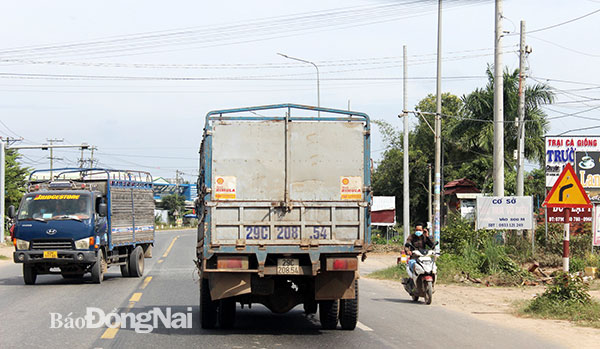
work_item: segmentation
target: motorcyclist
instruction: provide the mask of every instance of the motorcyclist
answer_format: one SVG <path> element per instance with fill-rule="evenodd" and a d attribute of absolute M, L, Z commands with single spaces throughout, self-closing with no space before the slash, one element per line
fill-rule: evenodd
<path fill-rule="evenodd" d="M 422 224 L 418 223 L 415 227 L 415 231 L 407 238 L 405 246 L 405 251 L 406 255 L 410 256 L 408 263 L 410 270 L 414 272 L 414 266 L 416 262 L 417 257 L 413 255 L 413 249 L 424 249 L 427 247 L 432 248 L 435 246 L 432 240 L 429 238 L 427 229 L 424 229 Z"/>

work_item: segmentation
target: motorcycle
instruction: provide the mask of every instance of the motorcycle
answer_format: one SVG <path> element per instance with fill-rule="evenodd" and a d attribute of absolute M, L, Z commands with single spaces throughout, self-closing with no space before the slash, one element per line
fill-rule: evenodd
<path fill-rule="evenodd" d="M 422 249 L 417 249 L 410 245 L 414 248 L 412 252 L 415 257 L 414 273 L 410 268 L 410 264 L 406 263 L 406 269 L 409 277 L 402 280 L 405 289 L 416 303 L 420 297 L 424 297 L 425 303 L 429 305 L 432 301 L 432 296 L 434 292 L 434 287 L 437 275 L 437 267 L 435 262 L 436 254 L 434 250 Z"/>

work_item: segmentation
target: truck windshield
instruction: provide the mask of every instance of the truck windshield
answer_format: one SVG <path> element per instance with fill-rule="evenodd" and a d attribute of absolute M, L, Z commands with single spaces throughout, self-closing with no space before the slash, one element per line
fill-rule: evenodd
<path fill-rule="evenodd" d="M 20 208 L 17 220 L 50 220 L 71 219 L 78 220 L 89 219 L 91 215 L 91 200 L 89 195 L 75 194 L 61 194 L 46 193 L 42 194 L 32 194 L 25 197 Z"/>

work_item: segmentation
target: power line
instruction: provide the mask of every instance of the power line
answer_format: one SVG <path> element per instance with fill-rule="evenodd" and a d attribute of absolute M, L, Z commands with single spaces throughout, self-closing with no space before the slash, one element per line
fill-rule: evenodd
<path fill-rule="evenodd" d="M 579 54 L 591 57 L 600 57 L 600 54 L 594 54 L 588 53 L 570 48 L 551 41 L 547 40 L 534 36 L 528 36 L 530 37 L 537 40 L 550 44 L 563 49 L 569 51 Z"/>
<path fill-rule="evenodd" d="M 16 48 L 0 51 L 0 55 L 24 58 L 34 56 L 92 55 L 98 57 L 116 57 L 176 51 L 172 46 L 185 46 L 196 45 L 196 47 L 185 47 L 181 49 L 202 48 L 254 42 L 334 29 L 343 29 L 389 22 L 422 15 L 435 9 L 434 2 L 414 0 L 382 4 L 325 10 L 275 17 L 258 19 L 240 23 L 217 26 L 194 27 L 167 31 L 132 34 L 90 41 Z M 460 0 L 446 0 L 451 6 L 457 4 L 465 2 Z M 169 50 L 153 50 L 151 49 L 169 46 Z M 481 0 L 477 3 L 487 2 L 490 0 Z"/>
<path fill-rule="evenodd" d="M 154 80 L 159 81 L 255 81 L 299 81 L 306 80 L 310 81 L 315 80 L 310 78 L 279 78 L 275 76 L 247 76 L 211 77 L 178 77 L 134 76 L 112 75 L 90 75 L 68 74 L 48 74 L 26 73 L 14 73 L 0 72 L 0 78 L 25 79 L 69 80 L 101 80 L 150 81 Z M 359 81 L 363 80 L 372 81 L 393 81 L 402 80 L 402 77 L 348 77 L 344 78 L 326 78 L 321 80 L 342 81 Z M 487 76 L 472 75 L 473 76 L 447 76 L 443 78 L 446 80 L 457 80 L 486 79 Z M 435 80 L 435 77 L 411 77 L 410 80 Z"/>
<path fill-rule="evenodd" d="M 525 32 L 528 34 L 537 32 L 547 30 L 570 23 L 571 23 L 584 18 L 592 15 L 596 13 L 600 12 L 600 9 L 598 9 L 578 17 L 559 23 L 545 27 Z"/>

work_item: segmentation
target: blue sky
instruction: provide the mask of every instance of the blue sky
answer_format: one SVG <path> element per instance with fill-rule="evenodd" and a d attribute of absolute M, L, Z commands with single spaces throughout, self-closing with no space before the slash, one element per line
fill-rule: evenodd
<path fill-rule="evenodd" d="M 315 68 L 277 56 L 278 52 L 316 62 L 321 70 L 321 106 L 346 109 L 350 100 L 351 109 L 368 113 L 372 118 L 386 120 L 402 127 L 397 115 L 402 111 L 402 46 L 407 44 L 409 59 L 408 101 L 410 109 L 428 93 L 435 93 L 437 1 L 320 1 L 229 1 L 225 2 L 165 1 L 13 1 L 0 4 L 0 19 L 5 29 L 0 34 L 0 122 L 0 136 L 24 136 L 24 144 L 39 144 L 50 138 L 62 138 L 70 144 L 85 142 L 99 147 L 95 155 L 101 166 L 147 170 L 157 176 L 174 177 L 176 168 L 184 172 L 187 180 L 194 181 L 205 113 L 214 109 L 289 102 L 316 105 Z M 528 35 L 527 43 L 534 49 L 528 60 L 530 81 L 546 81 L 557 90 L 558 103 L 546 109 L 550 118 L 572 113 L 593 118 L 597 113 L 600 84 L 599 12 L 587 17 Z M 445 1 L 443 17 L 443 90 L 460 96 L 486 84 L 485 67 L 493 62 L 494 1 Z M 519 20 L 526 19 L 528 32 L 562 23 L 600 9 L 600 1 L 584 0 L 562 1 L 508 0 L 504 2 L 504 63 L 510 70 L 518 67 L 517 51 Z M 551 134 L 593 125 L 596 121 L 569 116 L 551 120 Z M 48 167 L 47 151 L 30 150 L 22 152 L 29 167 Z M 56 150 L 55 156 L 64 158 L 54 166 L 76 166 L 79 150 Z M 383 148 L 378 131 L 373 132 L 373 159 L 379 159 Z M 578 132 L 582 134 L 597 134 L 600 129 Z"/>

